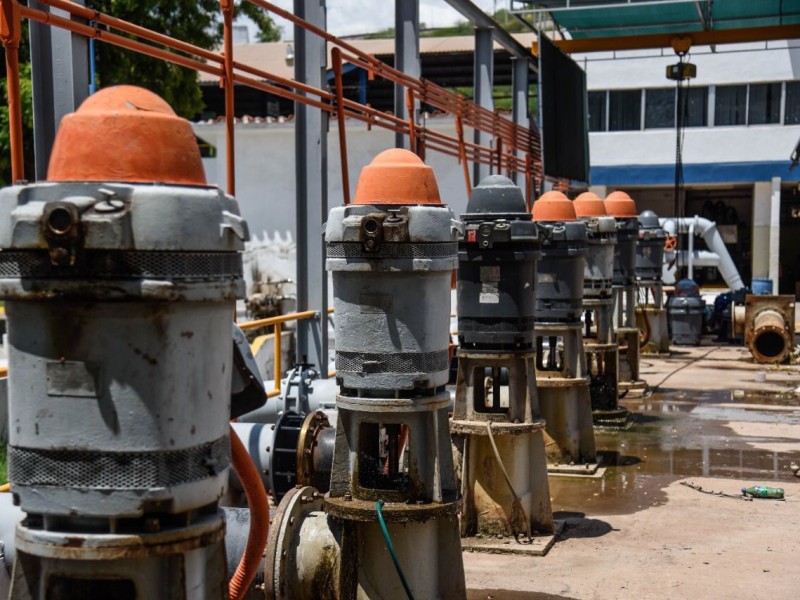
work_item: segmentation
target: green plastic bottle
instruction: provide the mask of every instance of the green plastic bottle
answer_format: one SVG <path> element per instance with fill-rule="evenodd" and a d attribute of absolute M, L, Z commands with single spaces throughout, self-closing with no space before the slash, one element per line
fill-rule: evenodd
<path fill-rule="evenodd" d="M 742 494 L 745 494 L 756 498 L 777 499 L 784 499 L 784 488 L 776 488 L 765 486 L 751 486 L 741 489 Z"/>

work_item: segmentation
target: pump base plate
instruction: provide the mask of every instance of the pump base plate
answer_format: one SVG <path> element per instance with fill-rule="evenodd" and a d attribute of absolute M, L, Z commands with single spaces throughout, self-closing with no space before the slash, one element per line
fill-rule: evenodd
<path fill-rule="evenodd" d="M 461 539 L 463 552 L 479 552 L 491 554 L 511 554 L 531 556 L 545 556 L 564 527 L 564 521 L 556 520 L 553 524 L 553 533 L 538 533 L 534 535 L 531 543 L 518 543 L 513 536 L 500 536 L 467 537 Z"/>

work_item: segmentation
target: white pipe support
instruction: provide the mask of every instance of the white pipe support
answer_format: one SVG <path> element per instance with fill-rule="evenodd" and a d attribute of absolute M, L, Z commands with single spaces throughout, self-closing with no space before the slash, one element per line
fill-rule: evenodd
<path fill-rule="evenodd" d="M 718 230 L 715 222 L 696 216 L 692 218 L 659 218 L 660 225 L 671 235 L 675 235 L 677 232 L 688 233 L 692 224 L 694 226 L 693 231 L 694 235 L 702 236 L 708 247 L 720 257 L 718 268 L 726 283 L 733 292 L 745 287 L 740 275 L 732 259 Z"/>
<path fill-rule="evenodd" d="M 694 276 L 694 264 L 693 260 L 694 246 L 694 234 L 698 217 L 695 215 L 694 221 L 689 224 L 688 241 L 688 251 L 687 274 L 688 278 L 693 280 Z"/>

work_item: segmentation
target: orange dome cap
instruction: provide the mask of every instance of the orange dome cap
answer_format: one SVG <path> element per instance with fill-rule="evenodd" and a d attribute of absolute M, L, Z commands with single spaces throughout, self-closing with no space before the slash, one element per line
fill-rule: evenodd
<path fill-rule="evenodd" d="M 62 120 L 52 149 L 47 178 L 51 181 L 102 181 L 144 183 L 154 182 L 191 185 L 206 185 L 206 178 L 195 136 L 188 121 L 177 116 L 170 106 L 159 96 L 145 89 L 126 84 L 103 89 L 86 99 L 75 113 L 68 114 Z"/>
<path fill-rule="evenodd" d="M 622 191 L 615 191 L 608 195 L 604 202 L 607 214 L 616 218 L 638 218 L 638 215 L 635 202 L 628 194 Z"/>
<path fill-rule="evenodd" d="M 573 203 L 577 218 L 588 217 L 599 217 L 606 216 L 607 214 L 604 202 L 595 194 L 591 192 L 585 192 L 576 197 Z"/>
<path fill-rule="evenodd" d="M 533 203 L 532 215 L 534 221 L 550 222 L 563 221 L 576 221 L 576 214 L 574 205 L 563 193 L 556 191 L 545 192 L 538 200 Z"/>
<path fill-rule="evenodd" d="M 362 169 L 353 204 L 382 205 L 403 205 L 412 204 L 421 205 L 441 204 L 440 196 L 433 170 L 411 151 L 403 149 L 390 149 L 382 152 L 373 159 L 370 164 Z"/>

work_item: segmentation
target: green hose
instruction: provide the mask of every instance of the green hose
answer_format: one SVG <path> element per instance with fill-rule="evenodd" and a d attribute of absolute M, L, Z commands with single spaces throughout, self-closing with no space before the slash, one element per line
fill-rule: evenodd
<path fill-rule="evenodd" d="M 404 574 L 402 570 L 392 542 L 382 513 L 383 500 L 378 500 L 376 503 L 376 509 L 379 522 L 385 541 L 395 567 L 397 573 L 400 579 L 409 600 L 414 600 L 414 598 Z"/>

